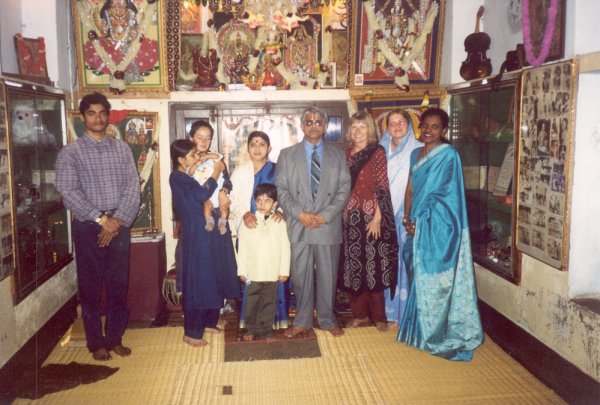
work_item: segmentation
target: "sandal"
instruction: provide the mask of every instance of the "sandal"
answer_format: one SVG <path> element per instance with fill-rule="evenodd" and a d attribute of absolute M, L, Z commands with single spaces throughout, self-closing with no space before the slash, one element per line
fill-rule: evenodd
<path fill-rule="evenodd" d="M 336 325 L 329 329 L 327 330 L 335 337 L 339 337 L 343 336 L 345 332 L 344 331 L 342 328 Z"/>
<path fill-rule="evenodd" d="M 255 337 L 253 333 L 249 332 L 247 332 L 243 334 L 243 340 L 246 341 L 253 341 Z"/>

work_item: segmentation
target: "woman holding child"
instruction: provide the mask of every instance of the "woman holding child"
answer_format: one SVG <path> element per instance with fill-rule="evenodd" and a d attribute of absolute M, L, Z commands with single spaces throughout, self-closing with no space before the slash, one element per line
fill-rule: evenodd
<path fill-rule="evenodd" d="M 169 179 L 173 200 L 173 204 L 181 225 L 181 233 L 179 242 L 181 246 L 180 267 L 181 271 L 178 275 L 182 279 L 184 322 L 184 342 L 193 347 L 203 346 L 208 344 L 203 338 L 204 332 L 216 331 L 218 319 L 225 296 L 220 269 L 212 257 L 211 234 L 205 230 L 205 220 L 202 214 L 203 203 L 208 200 L 217 187 L 216 180 L 225 168 L 224 162 L 219 161 L 215 162 L 213 174 L 202 186 L 188 173 L 193 172 L 200 163 L 194 143 L 189 140 L 180 139 L 173 142 L 170 149 L 173 170 Z"/>
<path fill-rule="evenodd" d="M 231 195 L 231 214 L 230 223 L 235 231 L 239 233 L 242 224 L 251 229 L 257 228 L 258 223 L 256 213 L 257 209 L 253 194 L 257 186 L 263 183 L 274 184 L 275 176 L 275 163 L 269 161 L 268 155 L 271 150 L 269 135 L 261 131 L 254 131 L 249 134 L 247 143 L 250 160 L 243 163 L 236 167 L 231 177 L 233 188 Z M 280 283 L 278 288 L 276 310 L 273 328 L 279 329 L 288 327 L 288 318 L 285 289 L 285 283 Z M 240 326 L 243 327 L 244 314 L 242 309 L 240 316 Z"/>
<path fill-rule="evenodd" d="M 352 115 L 346 139 L 350 145 L 346 150 L 346 156 L 351 176 L 351 194 L 343 212 L 343 239 L 340 261 L 339 288 L 349 293 L 350 305 L 354 319 L 349 325 L 353 327 L 374 324 L 378 330 L 385 332 L 388 328 L 385 310 L 384 290 L 395 291 L 397 279 L 398 247 L 393 210 L 388 179 L 386 152 L 379 144 L 373 120 L 367 113 L 363 112 Z"/>

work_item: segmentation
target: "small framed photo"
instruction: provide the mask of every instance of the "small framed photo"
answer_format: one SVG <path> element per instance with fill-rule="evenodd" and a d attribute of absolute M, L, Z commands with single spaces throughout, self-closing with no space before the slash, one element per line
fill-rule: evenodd
<path fill-rule="evenodd" d="M 364 83 L 364 76 L 362 73 L 358 73 L 354 75 L 354 85 L 357 86 L 362 86 Z"/>

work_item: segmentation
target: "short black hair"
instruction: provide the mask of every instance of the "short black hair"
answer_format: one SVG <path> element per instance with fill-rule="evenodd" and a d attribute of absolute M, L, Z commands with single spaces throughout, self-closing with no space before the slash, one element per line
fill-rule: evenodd
<path fill-rule="evenodd" d="M 209 129 L 211 133 L 211 138 L 212 140 L 214 134 L 214 130 L 210 123 L 208 121 L 204 120 L 200 120 L 194 121 L 192 124 L 188 135 L 190 139 L 194 136 L 195 132 L 200 128 L 204 127 Z"/>
<path fill-rule="evenodd" d="M 85 95 L 81 100 L 79 106 L 80 115 L 84 115 L 87 110 L 89 109 L 90 105 L 95 104 L 101 104 L 108 113 L 110 113 L 111 105 L 105 95 L 96 92 L 89 94 Z"/>
<path fill-rule="evenodd" d="M 436 116 L 440 118 L 443 129 L 444 129 L 448 128 L 449 122 L 449 117 L 447 113 L 447 112 L 442 109 L 435 107 L 433 107 L 426 110 L 421 114 L 420 121 L 423 122 L 427 116 Z"/>
<path fill-rule="evenodd" d="M 253 197 L 255 200 L 260 196 L 265 195 L 270 198 L 274 201 L 277 201 L 277 189 L 275 185 L 267 183 L 262 183 L 258 185 L 257 185 L 253 193 Z"/>

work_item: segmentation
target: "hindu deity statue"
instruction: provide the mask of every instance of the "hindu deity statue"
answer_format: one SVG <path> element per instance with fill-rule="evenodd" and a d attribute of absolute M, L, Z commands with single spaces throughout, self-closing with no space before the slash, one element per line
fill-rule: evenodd
<path fill-rule="evenodd" d="M 233 40 L 230 40 L 225 52 L 225 63 L 224 67 L 225 73 L 229 78 L 231 83 L 237 84 L 239 83 L 243 83 L 243 76 L 247 76 L 249 73 L 248 63 L 249 65 L 249 46 L 242 36 L 241 31 L 235 31 L 234 35 L 232 32 Z"/>
<path fill-rule="evenodd" d="M 313 38 L 307 34 L 306 28 L 302 25 L 299 25 L 295 30 L 292 36 L 288 38 L 286 42 L 285 61 L 286 67 L 296 76 L 303 79 L 313 77 L 315 73 L 315 61 L 316 57 L 315 52 L 315 44 Z"/>
<path fill-rule="evenodd" d="M 195 83 L 201 87 L 211 87 L 215 85 L 216 80 L 216 74 L 218 67 L 219 60 L 215 49 L 209 49 L 204 57 L 200 49 L 197 48 L 193 50 L 193 70 L 196 75 Z"/>

